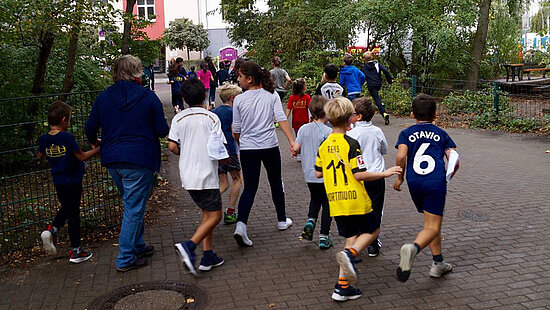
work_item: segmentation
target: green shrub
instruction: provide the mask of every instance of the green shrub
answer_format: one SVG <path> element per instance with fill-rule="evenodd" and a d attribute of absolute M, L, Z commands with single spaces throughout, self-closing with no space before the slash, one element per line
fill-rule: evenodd
<path fill-rule="evenodd" d="M 406 84 L 408 81 L 404 73 L 399 73 L 396 77 L 391 85 L 387 85 L 382 88 L 380 92 L 381 99 L 385 106 L 388 111 L 396 115 L 409 116 L 412 111 L 412 103 L 410 95 L 410 91 L 402 85 Z M 362 95 L 370 98 L 368 91 L 365 87 Z"/>
<path fill-rule="evenodd" d="M 493 107 L 493 95 L 488 91 L 472 92 L 470 91 L 460 92 L 461 93 L 454 92 L 445 97 L 440 104 L 446 107 L 448 113 L 454 116 L 468 114 L 478 115 L 487 112 L 491 112 Z"/>

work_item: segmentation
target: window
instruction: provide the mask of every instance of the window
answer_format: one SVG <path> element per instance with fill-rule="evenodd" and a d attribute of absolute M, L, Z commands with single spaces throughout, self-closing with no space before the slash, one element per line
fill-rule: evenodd
<path fill-rule="evenodd" d="M 137 12 L 139 17 L 147 19 L 154 22 L 155 20 L 155 0 L 137 0 Z"/>

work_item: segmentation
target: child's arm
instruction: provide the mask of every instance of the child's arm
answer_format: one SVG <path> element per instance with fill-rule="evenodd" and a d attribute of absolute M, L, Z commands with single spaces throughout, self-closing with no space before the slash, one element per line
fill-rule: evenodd
<path fill-rule="evenodd" d="M 322 178 L 323 176 L 323 172 L 315 171 L 315 176 L 318 178 Z"/>
<path fill-rule="evenodd" d="M 168 149 L 173 153 L 176 155 L 180 155 L 180 148 L 178 144 L 172 141 L 169 141 L 168 145 Z"/>
<path fill-rule="evenodd" d="M 287 109 L 285 113 L 285 114 L 288 120 L 289 116 L 290 118 L 291 109 Z"/>
<path fill-rule="evenodd" d="M 396 165 L 401 167 L 402 171 L 402 172 L 395 181 L 393 187 L 396 191 L 401 191 L 400 187 L 402 184 L 404 180 L 406 164 L 406 159 L 408 150 L 408 146 L 404 144 L 399 144 L 398 149 L 396 157 Z"/>
<path fill-rule="evenodd" d="M 370 172 L 366 171 L 353 173 L 356 180 L 361 181 L 374 181 L 380 179 L 389 177 L 394 174 L 398 175 L 402 172 L 402 168 L 398 166 L 394 166 L 382 172 Z"/>
<path fill-rule="evenodd" d="M 44 154 L 42 154 L 39 150 L 37 153 L 37 157 L 41 159 L 45 157 Z"/>
<path fill-rule="evenodd" d="M 74 153 L 75 157 L 76 157 L 81 161 L 86 161 L 100 152 L 100 147 L 98 142 L 97 144 L 93 145 L 91 150 L 84 152 L 80 149 L 75 152 Z"/>

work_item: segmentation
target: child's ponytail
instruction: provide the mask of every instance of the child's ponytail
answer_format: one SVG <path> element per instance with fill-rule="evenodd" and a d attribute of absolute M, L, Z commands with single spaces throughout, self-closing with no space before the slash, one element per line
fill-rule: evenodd
<path fill-rule="evenodd" d="M 273 94 L 275 89 L 274 84 L 270 71 L 265 68 L 262 68 L 262 75 L 261 86 L 267 91 Z"/>
<path fill-rule="evenodd" d="M 253 81 L 253 85 L 259 85 L 268 92 L 273 93 L 275 88 L 270 72 L 266 69 L 262 68 L 256 63 L 252 61 L 246 61 L 242 63 L 239 69 L 242 74 L 246 77 L 252 77 Z"/>
<path fill-rule="evenodd" d="M 292 91 L 293 95 L 298 95 L 303 96 L 305 92 L 305 88 L 306 82 L 304 78 L 297 78 L 293 83 L 292 87 Z"/>

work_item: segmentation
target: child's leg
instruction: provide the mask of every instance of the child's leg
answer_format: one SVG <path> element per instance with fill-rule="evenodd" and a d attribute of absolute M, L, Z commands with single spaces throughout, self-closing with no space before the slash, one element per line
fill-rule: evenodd
<path fill-rule="evenodd" d="M 441 241 L 440 236 L 442 221 L 442 216 L 434 214 L 424 211 L 424 226 L 423 230 L 419 232 L 414 242 L 422 249 L 429 245 L 434 241 L 436 241 L 436 244 L 434 244 L 434 250 L 440 253 L 441 251 Z M 437 244 L 436 238 L 439 239 L 439 243 Z M 434 255 L 437 253 L 433 253 Z"/>
<path fill-rule="evenodd" d="M 71 192 L 68 198 L 69 201 L 67 206 L 68 216 L 67 220 L 68 224 L 68 229 L 70 240 L 71 246 L 73 249 L 81 247 L 80 232 L 80 209 L 82 190 L 82 184 L 78 184 L 70 187 Z"/>
<path fill-rule="evenodd" d="M 238 221 L 246 224 L 252 207 L 259 184 L 261 161 L 258 155 L 258 150 L 241 150 L 241 161 L 244 185 L 244 188 L 239 201 L 238 208 Z"/>
<path fill-rule="evenodd" d="M 227 173 L 219 173 L 220 192 L 222 195 L 230 186 L 228 178 Z"/>
<path fill-rule="evenodd" d="M 221 210 L 211 211 L 203 210 L 203 217 L 201 223 L 193 235 L 190 239 L 194 244 L 198 244 L 204 240 L 203 246 L 207 246 L 210 250 L 212 247 L 212 236 L 211 236 L 213 229 L 217 226 L 221 219 L 221 214 L 222 216 Z M 209 240 L 205 239 L 210 236 Z"/>
<path fill-rule="evenodd" d="M 70 196 L 71 192 L 70 188 L 64 185 L 55 185 L 57 197 L 59 202 L 61 206 L 58 210 L 52 224 L 52 226 L 58 229 L 62 228 L 67 220 L 69 213 L 68 206 L 71 202 Z"/>
<path fill-rule="evenodd" d="M 277 217 L 278 222 L 287 222 L 285 201 L 285 197 L 282 178 L 281 167 L 281 161 L 280 152 L 278 146 L 270 149 L 262 150 L 262 161 L 266 170 L 271 190 L 272 198 L 274 204 L 276 209 Z"/>
<path fill-rule="evenodd" d="M 322 194 L 325 193 L 325 200 L 326 198 L 326 194 L 324 190 L 324 183 L 307 183 L 308 188 L 310 193 L 310 201 L 308 213 L 308 218 L 317 220 L 319 212 L 320 211 L 323 199 Z"/>
<path fill-rule="evenodd" d="M 232 183 L 230 191 L 229 200 L 229 204 L 230 208 L 235 208 L 240 192 L 242 185 L 242 178 L 240 170 L 231 170 L 230 173 L 232 179 Z"/>

